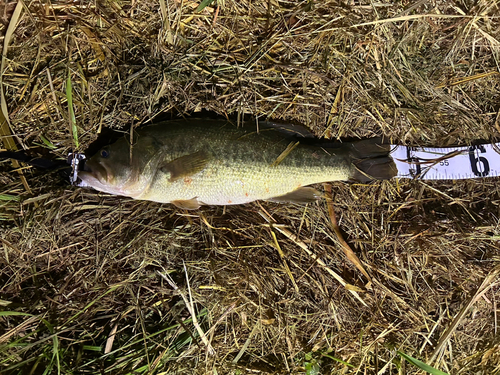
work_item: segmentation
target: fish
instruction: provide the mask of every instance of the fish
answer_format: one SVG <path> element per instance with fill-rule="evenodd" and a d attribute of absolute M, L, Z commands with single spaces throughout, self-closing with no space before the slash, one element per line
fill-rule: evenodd
<path fill-rule="evenodd" d="M 179 119 L 146 126 L 136 131 L 133 144 L 125 137 L 101 149 L 98 153 L 87 160 L 84 170 L 78 173 L 83 185 L 106 193 L 162 203 L 171 203 L 182 209 L 197 209 L 203 205 L 230 205 L 243 204 L 259 200 L 267 200 L 279 202 L 307 203 L 316 201 L 322 194 L 308 185 L 332 181 L 351 180 L 365 183 L 374 180 L 390 179 L 398 173 L 390 154 L 390 145 L 383 143 L 381 138 L 375 138 L 345 142 L 317 138 L 304 127 L 266 122 L 245 122 L 241 127 L 225 120 L 199 119 Z"/>

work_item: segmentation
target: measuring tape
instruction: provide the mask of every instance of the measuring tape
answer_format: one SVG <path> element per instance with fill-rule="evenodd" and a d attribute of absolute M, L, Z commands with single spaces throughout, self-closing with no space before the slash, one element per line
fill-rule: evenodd
<path fill-rule="evenodd" d="M 493 144 L 485 144 L 469 146 L 438 148 L 428 147 L 413 147 L 394 145 L 391 155 L 398 169 L 397 178 L 406 178 L 430 180 L 443 180 L 468 179 L 486 177 L 495 177 L 500 176 L 500 143 Z"/>

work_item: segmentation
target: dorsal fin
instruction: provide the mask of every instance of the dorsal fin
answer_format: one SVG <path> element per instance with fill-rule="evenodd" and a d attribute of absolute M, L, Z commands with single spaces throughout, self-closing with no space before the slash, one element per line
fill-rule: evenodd
<path fill-rule="evenodd" d="M 274 129 L 284 134 L 292 137 L 305 138 L 315 138 L 315 135 L 306 127 L 302 125 L 298 125 L 286 123 L 281 123 L 273 121 L 259 121 L 258 123 L 261 128 L 269 128 Z"/>

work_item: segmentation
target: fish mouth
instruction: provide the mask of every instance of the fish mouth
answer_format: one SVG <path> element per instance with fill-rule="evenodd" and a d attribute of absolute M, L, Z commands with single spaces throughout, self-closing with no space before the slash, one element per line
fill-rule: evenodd
<path fill-rule="evenodd" d="M 95 163 L 97 162 L 88 161 L 84 167 L 84 171 L 80 173 L 85 176 L 89 173 L 91 175 L 101 183 L 109 183 L 109 177 L 110 177 L 107 170 L 104 165 L 103 165 L 99 162 Z"/>
<path fill-rule="evenodd" d="M 100 191 L 109 193 L 114 194 L 121 194 L 120 190 L 115 188 L 110 180 L 111 175 L 105 167 L 101 163 L 97 162 L 97 163 L 89 161 L 84 165 L 84 171 L 79 171 L 78 176 L 81 180 L 84 183 L 79 186 L 88 186 Z"/>

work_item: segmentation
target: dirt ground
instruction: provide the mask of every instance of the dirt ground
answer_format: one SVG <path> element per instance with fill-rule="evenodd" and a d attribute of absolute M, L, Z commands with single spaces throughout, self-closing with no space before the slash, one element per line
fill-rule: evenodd
<path fill-rule="evenodd" d="M 436 182 L 396 179 L 368 184 L 337 182 L 318 187 L 327 197 L 307 206 L 266 202 L 184 211 L 171 205 L 133 200 L 70 186 L 58 173 L 2 160 L 0 166 L 0 374 L 424 374 L 406 355 L 449 374 L 500 374 L 500 340 L 498 323 L 500 292 L 500 190 L 497 178 Z M 32 156 L 62 161 L 73 150 L 85 152 L 94 141 L 107 141 L 107 128 L 126 132 L 144 124 L 182 116 L 214 115 L 234 119 L 265 119 L 304 124 L 318 136 L 335 138 L 385 136 L 395 144 L 434 146 L 468 144 L 476 140 L 496 141 L 500 131 L 500 2 L 482 0 L 421 0 L 416 2 L 231 0 L 202 1 L 178 0 L 8 1 L 0 2 L 0 39 L 2 51 L 2 113 L 10 121 L 1 127 L 4 149 L 17 148 Z"/>

